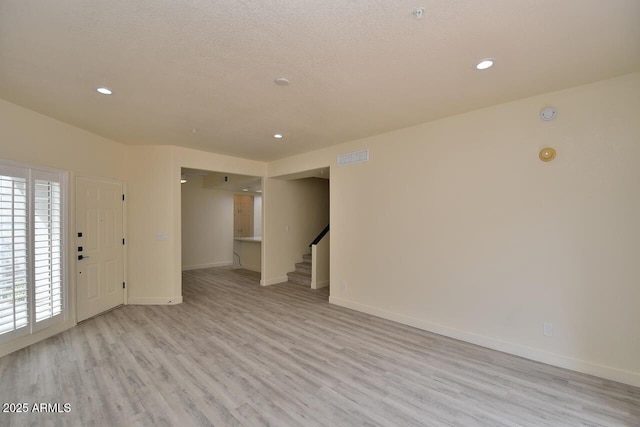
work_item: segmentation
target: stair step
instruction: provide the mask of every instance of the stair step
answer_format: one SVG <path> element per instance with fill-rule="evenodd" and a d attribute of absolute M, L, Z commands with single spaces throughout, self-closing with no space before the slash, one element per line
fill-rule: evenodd
<path fill-rule="evenodd" d="M 311 263 L 312 261 L 312 255 L 310 254 L 302 254 L 303 262 L 306 262 Z"/>
<path fill-rule="evenodd" d="M 289 272 L 288 274 L 287 272 L 288 280 L 291 284 L 292 283 L 309 287 L 311 286 L 311 274 L 302 273 L 298 272 Z"/>
<path fill-rule="evenodd" d="M 297 272 L 311 274 L 312 270 L 312 264 L 308 262 L 304 262 L 300 263 L 296 263 L 295 266 L 296 267 L 295 272 Z"/>

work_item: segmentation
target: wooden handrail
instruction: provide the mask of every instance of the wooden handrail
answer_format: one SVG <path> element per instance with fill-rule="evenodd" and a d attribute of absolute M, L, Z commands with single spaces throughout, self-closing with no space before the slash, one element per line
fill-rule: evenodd
<path fill-rule="evenodd" d="M 314 246 L 312 245 L 317 245 L 322 239 L 329 231 L 329 225 L 327 225 L 324 229 L 309 245 L 309 247 Z"/>

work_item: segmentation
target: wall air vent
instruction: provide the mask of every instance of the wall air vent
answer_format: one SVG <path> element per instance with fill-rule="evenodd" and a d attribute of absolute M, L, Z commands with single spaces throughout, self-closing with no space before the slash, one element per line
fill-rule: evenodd
<path fill-rule="evenodd" d="M 337 165 L 340 166 L 357 163 L 367 162 L 369 159 L 369 150 L 363 150 L 349 153 L 341 154 L 337 156 Z"/>

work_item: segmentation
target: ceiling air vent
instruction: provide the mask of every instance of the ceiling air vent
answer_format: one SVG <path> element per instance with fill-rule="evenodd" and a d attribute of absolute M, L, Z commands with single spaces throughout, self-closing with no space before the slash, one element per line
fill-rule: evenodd
<path fill-rule="evenodd" d="M 340 166 L 357 163 L 365 162 L 369 160 L 369 150 L 364 150 L 360 151 L 343 154 L 337 155 L 337 165 Z"/>

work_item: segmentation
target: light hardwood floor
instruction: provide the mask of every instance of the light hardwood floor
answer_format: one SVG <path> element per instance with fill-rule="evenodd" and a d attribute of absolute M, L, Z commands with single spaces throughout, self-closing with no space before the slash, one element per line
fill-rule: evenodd
<path fill-rule="evenodd" d="M 126 306 L 89 320 L 68 331 L 0 359 L 0 402 L 27 402 L 70 403 L 72 412 L 56 414 L 0 414 L 0 425 L 155 426 L 227 425 L 320 426 L 382 425 L 387 426 L 547 426 L 640 426 L 640 389 L 525 360 L 328 304 L 328 289 L 314 291 L 289 283 L 260 288 L 256 273 L 218 268 L 184 272 L 184 303 L 176 306 Z"/>

